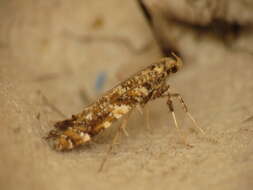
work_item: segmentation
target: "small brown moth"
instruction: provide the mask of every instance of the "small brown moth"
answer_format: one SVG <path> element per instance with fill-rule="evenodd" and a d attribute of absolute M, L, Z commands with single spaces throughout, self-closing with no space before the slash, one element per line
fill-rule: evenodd
<path fill-rule="evenodd" d="M 158 98 L 167 97 L 167 104 L 172 114 L 176 127 L 179 128 L 175 117 L 172 99 L 174 97 L 178 98 L 182 104 L 184 109 L 197 128 L 203 133 L 202 129 L 197 126 L 195 120 L 190 114 L 181 96 L 176 93 L 170 93 L 169 90 L 170 86 L 165 82 L 168 76 L 178 71 L 182 66 L 182 62 L 180 58 L 173 53 L 170 57 L 164 58 L 157 62 L 150 65 L 119 84 L 107 92 L 93 103 L 88 106 L 80 113 L 72 116 L 72 118 L 57 122 L 54 126 L 56 128 L 50 131 L 47 138 L 53 140 L 53 145 L 55 149 L 61 151 L 70 150 L 85 144 L 102 131 L 111 126 L 113 122 L 119 119 L 124 115 L 128 113 L 136 107 L 145 105 L 150 101 Z"/>

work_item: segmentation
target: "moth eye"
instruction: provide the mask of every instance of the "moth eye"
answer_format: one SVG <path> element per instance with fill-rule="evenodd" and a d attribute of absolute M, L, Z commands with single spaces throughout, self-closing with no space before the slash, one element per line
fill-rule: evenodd
<path fill-rule="evenodd" d="M 176 73 L 178 70 L 177 66 L 174 65 L 171 69 L 172 74 L 173 73 Z"/>

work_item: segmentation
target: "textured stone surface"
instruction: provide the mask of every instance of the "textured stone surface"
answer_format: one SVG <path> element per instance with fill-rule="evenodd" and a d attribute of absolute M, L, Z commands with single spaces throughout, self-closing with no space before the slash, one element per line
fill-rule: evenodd
<path fill-rule="evenodd" d="M 115 147 L 102 173 L 96 173 L 116 131 L 111 128 L 97 139 L 95 143 L 76 151 L 62 153 L 54 152 L 42 138 L 51 129 L 54 121 L 62 118 L 53 107 L 49 106 L 45 98 L 67 116 L 79 112 L 89 99 L 94 99 L 98 93 L 94 89 L 95 80 L 99 73 L 105 71 L 108 78 L 101 92 L 117 83 L 117 77 L 126 77 L 139 67 L 147 64 L 161 56 L 142 15 L 134 1 L 68 1 L 30 1 L 2 1 L 0 8 L 1 27 L 0 32 L 0 128 L 0 189 L 111 189 L 116 187 L 122 189 L 205 189 L 208 184 L 209 189 L 251 189 L 253 174 L 253 134 L 252 127 L 253 71 L 251 47 L 253 43 L 249 43 L 252 35 L 241 35 L 238 39 L 240 46 L 225 45 L 221 41 L 206 37 L 196 39 L 194 29 L 191 33 L 175 28 L 163 28 L 160 32 L 170 36 L 167 31 L 173 31 L 179 36 L 174 44 L 183 56 L 185 65 L 169 82 L 175 91 L 180 92 L 200 125 L 207 132 L 205 137 L 191 130 L 192 125 L 181 110 L 181 105 L 176 103 L 176 114 L 191 147 L 180 144 L 180 137 L 175 129 L 164 100 L 159 100 L 148 105 L 150 112 L 151 132 L 147 131 L 144 117 L 137 112 L 133 114 L 128 125 L 129 137 L 122 137 L 119 145 Z M 85 99 L 80 91 L 84 91 L 89 98 Z M 246 47 L 246 49 L 238 49 L 238 47 Z"/>

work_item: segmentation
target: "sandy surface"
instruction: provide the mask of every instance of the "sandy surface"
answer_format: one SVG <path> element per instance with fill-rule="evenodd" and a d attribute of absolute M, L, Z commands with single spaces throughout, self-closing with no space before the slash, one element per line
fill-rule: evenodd
<path fill-rule="evenodd" d="M 158 100 L 149 104 L 151 129 L 147 130 L 144 116 L 136 112 L 131 117 L 128 127 L 129 137 L 123 136 L 110 157 L 101 173 L 97 172 L 117 127 L 118 123 L 99 137 L 90 145 L 69 153 L 60 153 L 51 149 L 43 138 L 52 127 L 53 122 L 63 118 L 51 105 L 55 106 L 66 115 L 78 112 L 100 93 L 94 90 L 94 82 L 99 72 L 106 72 L 108 77 L 102 92 L 117 83 L 119 77 L 124 77 L 136 71 L 136 68 L 146 65 L 161 56 L 158 48 L 146 23 L 134 1 L 119 2 L 115 0 L 111 0 L 103 4 L 87 0 L 70 4 L 55 0 L 53 5 L 45 2 L 35 4 L 28 0 L 26 6 L 21 3 L 2 3 L 0 14 L 4 24 L 1 26 L 0 69 L 0 124 L 1 128 L 0 139 L 0 189 L 62 189 L 146 189 L 195 189 L 251 189 L 253 185 L 253 117 L 252 103 L 253 97 L 253 57 L 250 53 L 228 49 L 223 45 L 200 43 L 194 48 L 195 52 L 184 59 L 185 67 L 170 80 L 173 91 L 181 93 L 195 118 L 206 133 L 204 136 L 195 131 L 192 124 L 181 110 L 181 105 L 176 102 L 176 114 L 190 146 L 182 144 L 164 100 Z M 125 17 L 131 8 L 133 17 Z M 115 41 L 114 34 L 119 36 Z M 95 37 L 95 42 L 89 39 Z M 45 96 L 50 103 L 45 101 Z"/>

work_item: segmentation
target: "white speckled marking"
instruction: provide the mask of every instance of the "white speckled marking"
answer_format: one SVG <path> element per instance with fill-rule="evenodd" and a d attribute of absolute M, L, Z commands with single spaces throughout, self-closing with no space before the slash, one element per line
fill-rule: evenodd
<path fill-rule="evenodd" d="M 117 105 L 114 106 L 114 110 L 112 112 L 114 117 L 117 119 L 121 118 L 122 116 L 123 115 L 127 113 L 129 112 L 127 111 L 129 111 L 131 107 L 127 105 L 123 105 L 125 104 L 119 106 Z"/>
<path fill-rule="evenodd" d="M 69 141 L 68 139 L 68 146 L 69 144 L 68 149 L 72 149 L 73 148 L 73 144 L 70 139 Z"/>
<path fill-rule="evenodd" d="M 107 121 L 103 123 L 104 127 L 105 128 L 106 128 L 110 127 L 111 123 Z"/>
<path fill-rule="evenodd" d="M 91 120 L 92 120 L 92 113 L 88 113 L 90 114 L 87 114 L 86 119 Z"/>
<path fill-rule="evenodd" d="M 161 67 L 157 67 L 159 66 L 156 67 L 153 69 L 159 73 L 163 72 L 164 69 Z"/>
<path fill-rule="evenodd" d="M 148 90 L 144 87 L 142 87 L 138 89 L 139 91 L 145 95 L 148 95 L 149 94 Z"/>
<path fill-rule="evenodd" d="M 85 133 L 82 137 L 81 135 L 83 142 L 86 142 L 90 140 L 91 139 L 89 134 Z"/>

